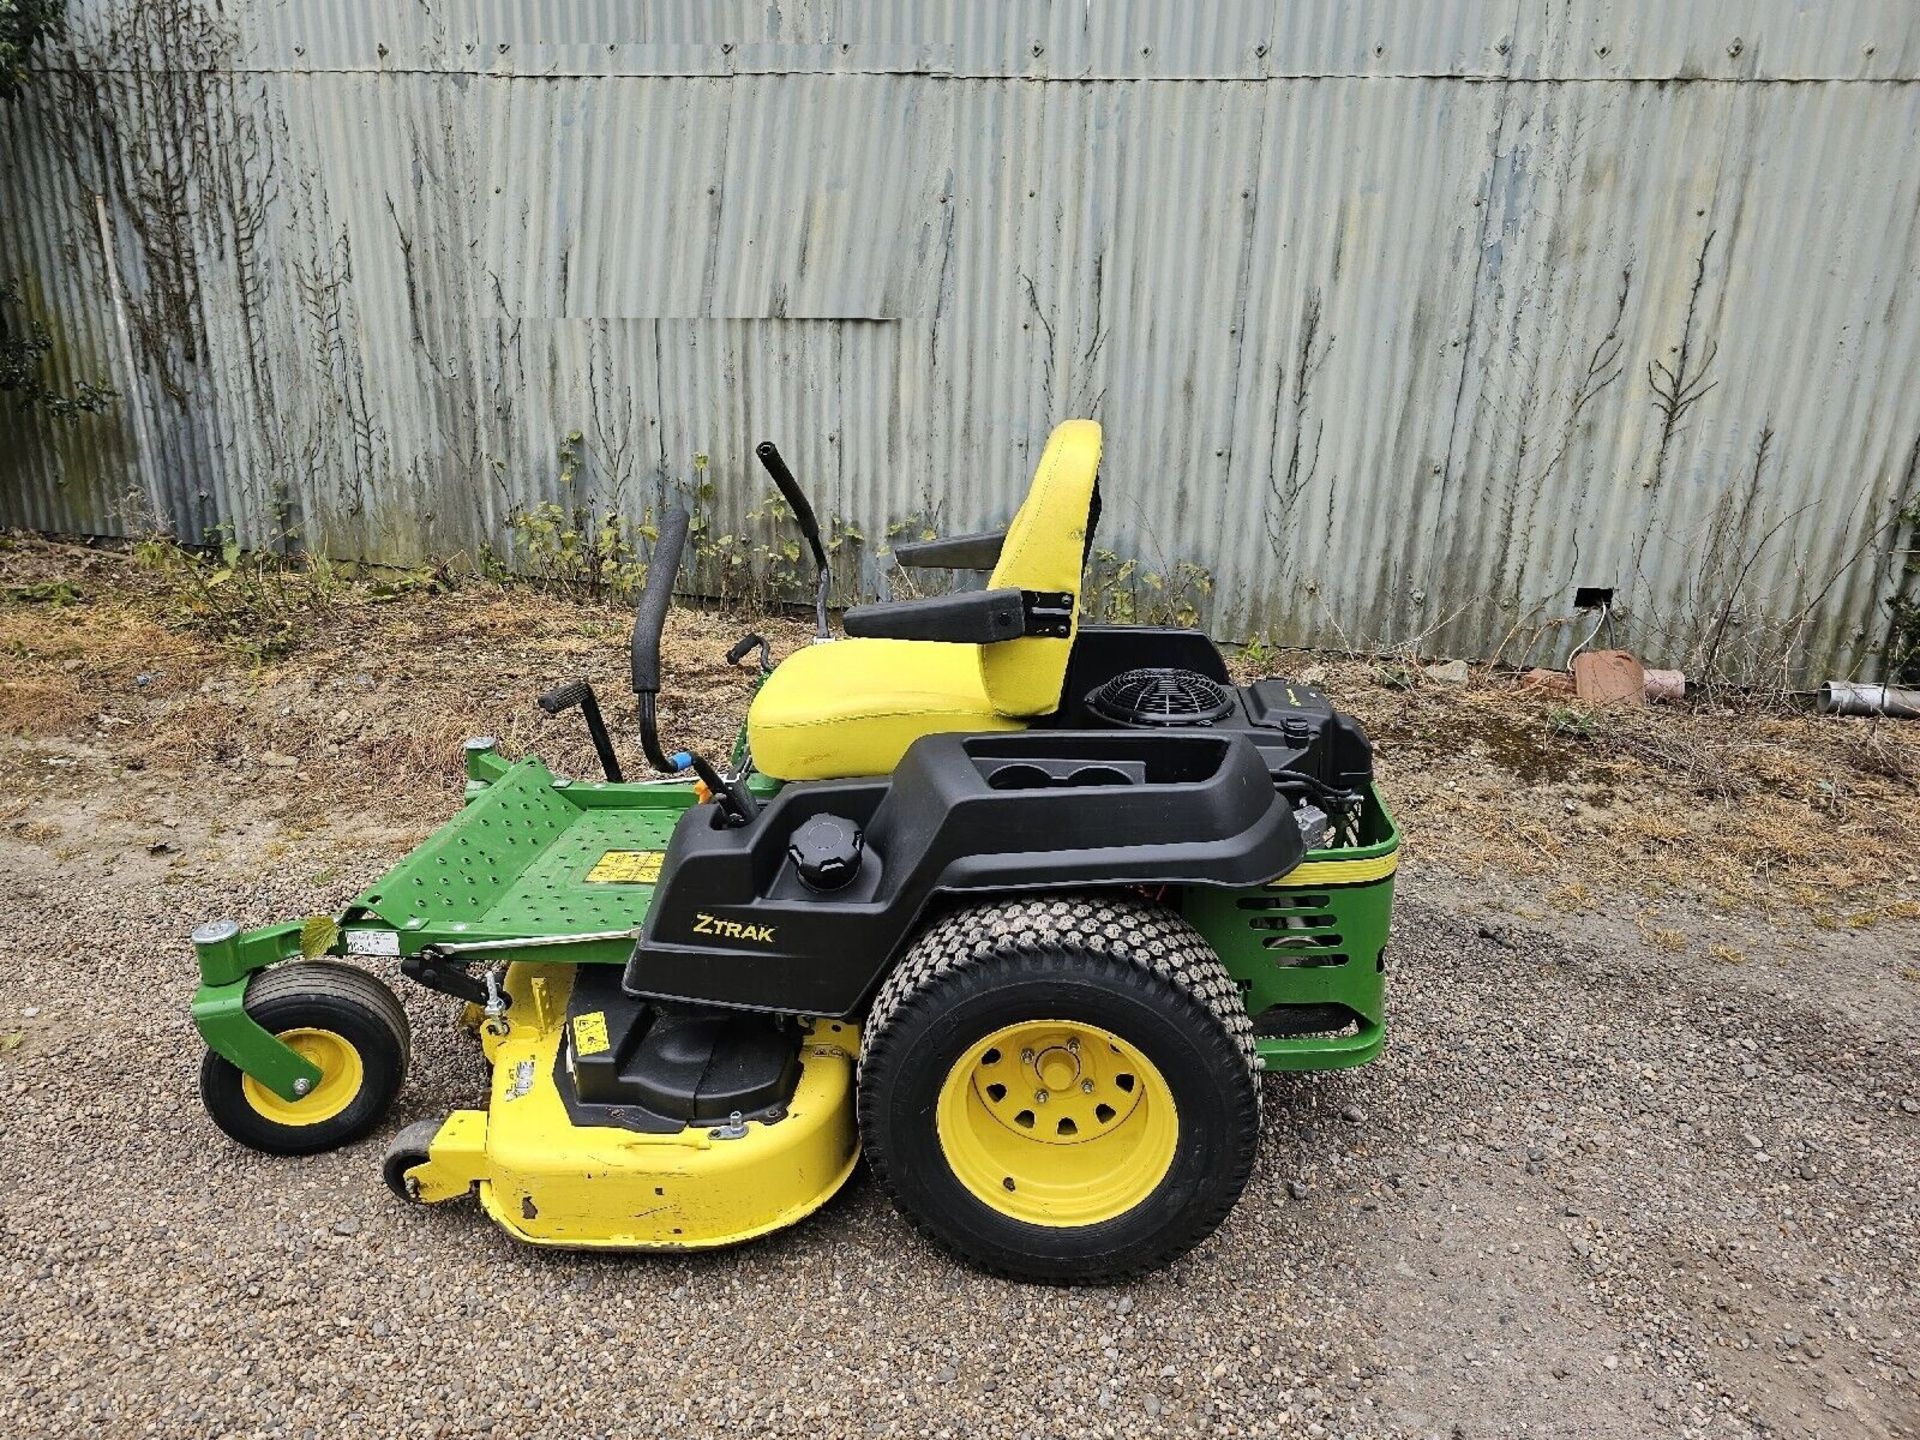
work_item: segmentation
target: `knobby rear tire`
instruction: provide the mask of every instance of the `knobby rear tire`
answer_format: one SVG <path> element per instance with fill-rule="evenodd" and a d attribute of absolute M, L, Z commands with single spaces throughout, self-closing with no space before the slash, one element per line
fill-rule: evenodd
<path fill-rule="evenodd" d="M 1252 1172 L 1259 1132 L 1259 1062 L 1239 987 L 1199 933 L 1173 912 L 1125 894 L 1074 894 L 998 900 L 950 912 L 921 932 L 881 989 L 865 1026 L 859 1073 L 859 1117 L 866 1159 L 898 1210 L 935 1245 L 978 1267 L 1013 1278 L 1054 1283 L 1111 1282 L 1163 1266 L 1213 1233 L 1237 1201 Z M 1032 1223 L 982 1199 L 957 1174 L 937 1130 L 936 1111 L 949 1074 L 980 1041 L 1011 1024 L 1056 1020 L 1103 1028 L 1145 1057 L 1164 1079 L 1179 1126 L 1172 1160 L 1157 1188 L 1125 1212 L 1087 1224 Z"/>

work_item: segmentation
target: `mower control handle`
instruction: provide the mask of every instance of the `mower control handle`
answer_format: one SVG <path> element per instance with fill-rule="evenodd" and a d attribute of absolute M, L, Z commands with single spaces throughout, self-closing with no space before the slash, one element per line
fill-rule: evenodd
<path fill-rule="evenodd" d="M 769 642 L 758 633 L 747 633 L 726 652 L 725 663 L 730 666 L 735 666 L 749 654 L 757 649 L 759 653 L 759 667 L 763 674 L 773 669 Z"/>
<path fill-rule="evenodd" d="M 645 587 L 637 609 L 630 642 L 632 687 L 636 695 L 656 694 L 660 687 L 660 644 L 666 616 L 671 604 L 673 586 L 688 534 L 689 518 L 687 511 L 677 504 L 665 512 L 649 564 Z"/>
<path fill-rule="evenodd" d="M 650 764 L 669 776 L 691 769 L 712 794 L 732 824 L 747 824 L 757 815 L 759 805 L 743 781 L 728 782 L 697 752 L 685 751 L 669 756 L 662 747 L 657 728 L 657 697 L 660 686 L 660 644 L 674 584 L 690 526 L 689 514 L 677 504 L 664 514 L 650 562 L 644 591 L 637 608 L 630 645 L 633 688 L 637 697 L 641 748 Z"/>
<path fill-rule="evenodd" d="M 830 638 L 827 614 L 827 599 L 831 584 L 831 571 L 822 541 L 816 515 L 773 441 L 763 441 L 756 448 L 756 454 L 790 507 L 816 562 L 816 638 L 823 641 Z"/>
<path fill-rule="evenodd" d="M 761 442 L 756 448 L 756 454 L 793 512 L 797 523 L 808 543 L 819 569 L 825 570 L 828 564 L 815 515 L 807 499 L 774 443 L 770 440 Z"/>
<path fill-rule="evenodd" d="M 620 783 L 623 777 L 596 695 L 590 682 L 582 678 L 561 684 L 537 698 L 537 705 L 550 716 L 556 716 L 566 710 L 577 707 L 581 710 L 597 755 L 609 782 Z"/>

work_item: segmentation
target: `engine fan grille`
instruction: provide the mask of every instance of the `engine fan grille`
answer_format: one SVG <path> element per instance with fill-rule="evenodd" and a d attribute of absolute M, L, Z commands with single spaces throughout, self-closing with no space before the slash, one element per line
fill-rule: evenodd
<path fill-rule="evenodd" d="M 1177 668 L 1151 667 L 1125 671 L 1097 687 L 1085 697 L 1088 708 L 1105 719 L 1126 725 L 1170 727 L 1208 725 L 1229 714 L 1235 705 L 1231 690 L 1196 672 Z"/>

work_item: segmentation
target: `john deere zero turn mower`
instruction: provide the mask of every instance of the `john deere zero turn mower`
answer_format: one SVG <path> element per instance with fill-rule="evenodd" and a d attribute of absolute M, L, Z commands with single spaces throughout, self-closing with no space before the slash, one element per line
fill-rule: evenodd
<path fill-rule="evenodd" d="M 1261 1072 L 1359 1065 L 1383 1045 L 1384 959 L 1398 835 L 1373 783 L 1366 736 L 1312 687 L 1276 678 L 1234 689 L 1215 645 L 1191 629 L 1081 625 L 1079 583 L 1098 507 L 1099 426 L 1072 420 L 1051 435 L 1024 503 L 1006 531 L 898 547 L 903 564 L 991 572 L 984 589 L 847 610 L 844 639 L 803 649 L 766 672 L 730 766 L 663 749 L 656 727 L 660 635 L 688 524 L 682 511 L 666 516 L 630 642 L 641 750 L 669 780 L 626 781 L 592 689 L 575 682 L 540 698 L 548 713 L 581 708 L 606 778 L 570 779 L 470 740 L 465 808 L 340 915 L 331 955 L 396 958 L 406 977 L 457 999 L 493 1070 L 488 1105 L 404 1127 L 385 1155 L 385 1180 L 404 1199 L 431 1204 L 471 1196 L 514 1237 L 557 1246 L 680 1250 L 736 1243 L 796 1222 L 834 1195 L 862 1152 L 899 1211 L 939 1246 L 992 1271 L 1049 1281 L 1108 1279 L 1166 1263 L 1214 1230 L 1245 1187 L 1257 1150 Z M 276 1154 L 321 1151 L 362 1139 L 382 1123 L 408 1068 L 409 1024 L 386 984 L 339 959 L 302 959 L 300 921 L 243 932 L 224 920 L 197 929 L 203 1099 L 232 1138 Z M 818 562 L 820 638 L 826 640 L 826 558 L 810 507 L 771 444 L 758 449 Z"/>

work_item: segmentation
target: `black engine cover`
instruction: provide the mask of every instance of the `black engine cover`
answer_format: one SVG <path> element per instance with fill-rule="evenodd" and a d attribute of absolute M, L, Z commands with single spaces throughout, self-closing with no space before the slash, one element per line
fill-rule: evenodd
<path fill-rule="evenodd" d="M 1116 717 L 1112 708 L 1094 703 L 1094 698 L 1127 674 L 1145 669 L 1187 673 L 1196 691 L 1218 686 L 1233 702 L 1222 713 L 1212 706 L 1208 715 L 1180 728 L 1243 732 L 1255 744 L 1274 777 L 1292 772 L 1338 790 L 1362 791 L 1372 779 L 1371 745 L 1358 721 L 1336 710 L 1323 692 L 1310 685 L 1284 679 L 1262 680 L 1238 689 L 1227 688 L 1228 673 L 1216 645 L 1201 632 L 1173 627 L 1082 626 L 1071 655 L 1061 707 L 1054 715 L 1034 722 L 1037 728 L 1077 729 L 1099 727 L 1168 731 L 1166 718 L 1144 718 L 1133 726 Z"/>
<path fill-rule="evenodd" d="M 1337 790 L 1363 790 L 1372 780 L 1371 745 L 1357 719 L 1336 710 L 1324 693 L 1314 687 L 1285 679 L 1261 680 L 1238 691 L 1239 705 L 1235 713 L 1216 723 L 1212 728 L 1245 728 L 1275 776 L 1288 772 L 1305 775 Z"/>

